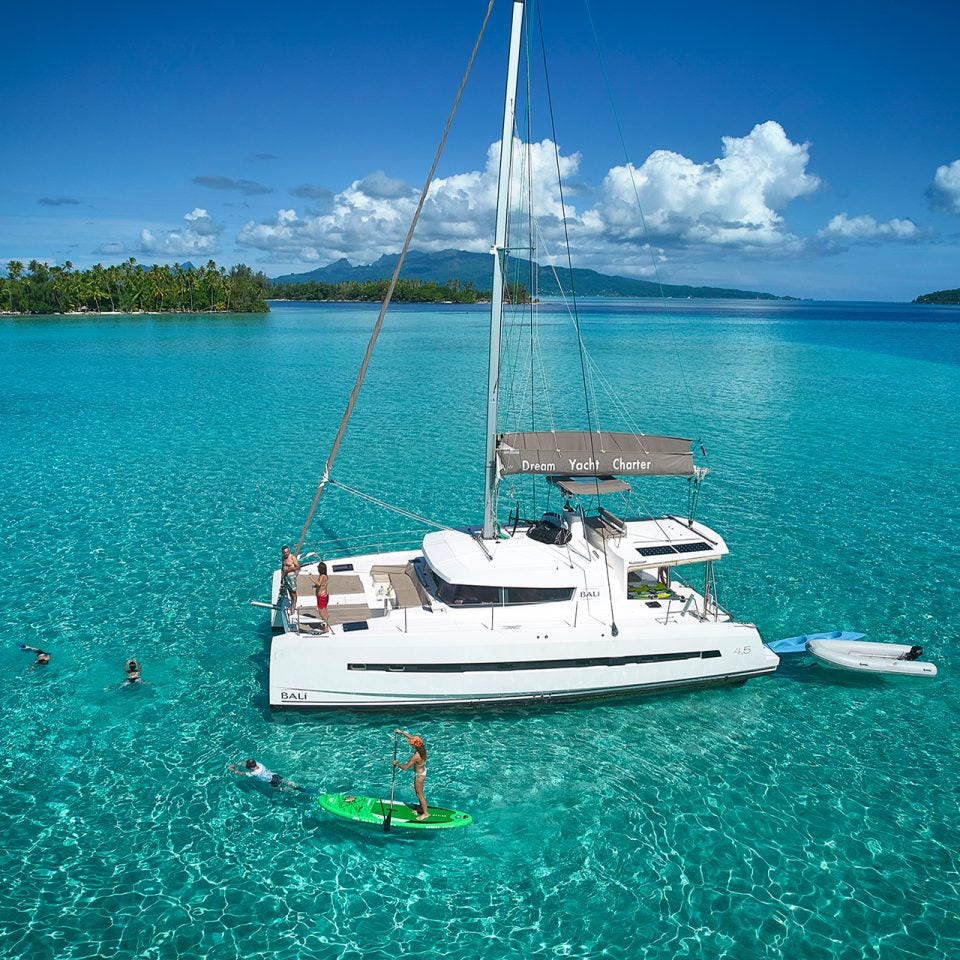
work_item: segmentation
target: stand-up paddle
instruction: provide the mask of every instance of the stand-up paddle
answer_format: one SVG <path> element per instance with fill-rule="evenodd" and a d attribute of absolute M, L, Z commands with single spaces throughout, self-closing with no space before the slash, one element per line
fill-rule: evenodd
<path fill-rule="evenodd" d="M 460 811 L 430 805 L 428 815 L 424 813 L 426 803 L 422 795 L 422 786 L 418 787 L 418 804 L 414 806 L 395 800 L 396 771 L 405 767 L 397 763 L 398 736 L 403 735 L 419 743 L 419 749 L 423 750 L 422 739 L 410 737 L 399 730 L 394 731 L 393 771 L 389 801 L 385 799 L 348 793 L 321 794 L 315 802 L 326 811 L 336 816 L 359 823 L 382 825 L 384 832 L 389 833 L 392 826 L 421 830 L 431 830 L 464 827 L 473 823 L 472 815 Z"/>
<path fill-rule="evenodd" d="M 397 769 L 396 765 L 398 745 L 398 732 L 394 733 L 394 743 L 392 773 L 391 791 L 390 796 L 390 807 L 384 819 L 383 826 L 384 832 L 388 833 L 390 830 L 394 806 L 394 797 L 396 774 Z"/>

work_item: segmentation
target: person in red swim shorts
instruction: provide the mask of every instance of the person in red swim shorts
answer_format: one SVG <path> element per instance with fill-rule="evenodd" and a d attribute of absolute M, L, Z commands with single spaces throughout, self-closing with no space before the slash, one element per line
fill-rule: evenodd
<path fill-rule="evenodd" d="M 315 589 L 318 612 L 320 617 L 326 622 L 326 612 L 329 601 L 329 593 L 327 568 L 325 563 L 321 562 L 318 565 L 318 573 L 315 582 Z"/>

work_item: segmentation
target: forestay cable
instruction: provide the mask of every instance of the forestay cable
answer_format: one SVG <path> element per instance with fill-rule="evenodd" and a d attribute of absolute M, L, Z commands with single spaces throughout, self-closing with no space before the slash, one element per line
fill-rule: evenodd
<path fill-rule="evenodd" d="M 425 182 L 413 217 L 370 338 L 351 394 L 309 511 L 299 539 L 293 552 L 299 553 L 306 538 L 319 501 L 328 482 L 348 424 L 357 400 L 377 341 L 416 227 L 457 110 L 469 77 L 492 11 L 494 0 L 489 0 L 488 7 L 443 132 L 431 167 Z"/>

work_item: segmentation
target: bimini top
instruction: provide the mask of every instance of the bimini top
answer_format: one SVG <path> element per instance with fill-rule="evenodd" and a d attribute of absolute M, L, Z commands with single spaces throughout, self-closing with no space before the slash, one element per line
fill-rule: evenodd
<path fill-rule="evenodd" d="M 501 474 L 539 474 L 595 477 L 599 475 L 691 475 L 695 472 L 690 439 L 640 434 L 581 431 L 547 431 L 522 433 L 505 433 L 498 436 L 497 455 Z"/>

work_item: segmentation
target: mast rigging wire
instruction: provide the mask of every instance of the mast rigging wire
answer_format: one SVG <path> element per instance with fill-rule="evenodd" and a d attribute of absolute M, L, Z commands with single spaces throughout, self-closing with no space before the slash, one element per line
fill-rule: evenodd
<path fill-rule="evenodd" d="M 332 486 L 351 494 L 370 503 L 407 518 L 441 530 L 452 530 L 455 529 L 447 524 L 441 523 L 411 512 L 400 507 L 379 499 L 371 495 L 332 479 L 328 481 Z"/>
<path fill-rule="evenodd" d="M 666 308 L 667 304 L 656 256 L 655 256 L 635 177 L 635 169 L 627 148 L 602 49 L 590 6 L 589 0 L 584 0 L 584 6 L 590 26 L 606 91 L 634 195 L 643 233 L 660 296 L 661 303 Z M 665 313 L 677 364 L 679 368 L 688 412 L 695 423 L 699 420 L 694 411 L 691 389 L 682 360 L 682 355 L 677 342 L 674 326 L 671 322 L 669 313 L 665 308 Z M 705 449 L 701 446 L 705 462 L 709 464 Z M 698 428 L 698 432 L 701 436 L 704 432 Z"/>
<path fill-rule="evenodd" d="M 570 288 L 570 297 L 573 307 L 573 316 L 578 339 L 579 353 L 588 435 L 590 439 L 591 459 L 596 460 L 595 442 L 590 405 L 590 394 L 587 381 L 587 366 L 581 332 L 576 294 L 562 177 L 551 89 L 547 64 L 546 49 L 541 14 L 541 6 L 538 2 L 536 8 L 547 101 L 557 175 L 559 199 Z M 611 576 L 607 553 L 606 537 L 602 541 L 609 607 L 611 615 L 611 632 L 614 637 L 618 636 L 619 631 L 615 621 Z M 596 495 L 598 511 L 600 506 L 599 484 Z"/>
<path fill-rule="evenodd" d="M 469 77 L 492 11 L 494 0 L 489 0 L 488 7 L 445 126 L 431 167 L 425 182 L 413 217 L 370 338 L 354 385 L 321 478 L 295 549 L 294 555 L 300 551 L 306 538 L 318 504 L 328 481 L 362 385 L 406 256 L 427 197 L 428 192 Z"/>

